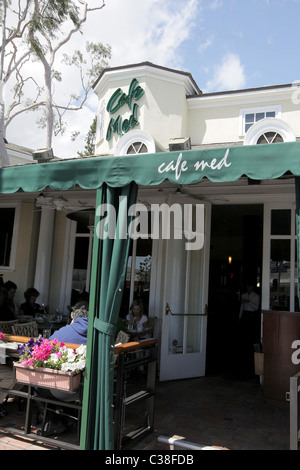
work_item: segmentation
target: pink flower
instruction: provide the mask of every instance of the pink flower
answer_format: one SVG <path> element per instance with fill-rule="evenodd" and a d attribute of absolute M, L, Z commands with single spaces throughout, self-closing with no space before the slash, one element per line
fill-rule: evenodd
<path fill-rule="evenodd" d="M 24 359 L 21 363 L 21 365 L 28 366 L 34 366 L 34 360 L 31 358 L 27 359 Z"/>
<path fill-rule="evenodd" d="M 1 341 L 3 337 L 3 333 L 1 332 L 0 332 L 0 339 Z"/>

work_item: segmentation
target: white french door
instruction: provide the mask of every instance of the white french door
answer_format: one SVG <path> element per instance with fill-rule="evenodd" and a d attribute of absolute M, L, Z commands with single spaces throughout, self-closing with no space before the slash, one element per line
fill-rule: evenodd
<path fill-rule="evenodd" d="M 204 203 L 204 246 L 198 250 L 186 250 L 186 238 L 177 239 L 173 237 L 166 241 L 166 256 L 165 261 L 161 343 L 160 366 L 160 381 L 205 376 L 206 348 L 207 315 L 209 259 L 210 243 L 211 203 Z"/>

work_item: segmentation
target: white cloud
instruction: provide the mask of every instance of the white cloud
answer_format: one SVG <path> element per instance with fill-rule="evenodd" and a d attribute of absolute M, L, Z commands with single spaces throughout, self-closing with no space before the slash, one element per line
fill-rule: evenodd
<path fill-rule="evenodd" d="M 208 81 L 205 87 L 205 92 L 223 91 L 230 90 L 240 89 L 244 87 L 246 83 L 246 78 L 244 70 L 244 67 L 241 63 L 240 57 L 236 54 L 232 53 L 228 53 L 223 59 L 221 64 L 215 67 L 212 79 Z"/>
<path fill-rule="evenodd" d="M 177 55 L 179 46 L 188 38 L 195 19 L 200 0 L 144 0 L 140 1 L 134 0 L 107 1 L 106 7 L 101 12 L 101 19 L 89 22 L 84 30 L 89 31 L 88 35 L 96 41 L 110 44 L 112 48 L 112 56 L 111 65 L 123 65 L 147 60 L 166 66 L 175 66 L 179 59 Z"/>
<path fill-rule="evenodd" d="M 214 36 L 212 35 L 206 39 L 205 42 L 201 43 L 198 47 L 197 49 L 200 54 L 201 54 L 207 50 L 213 43 L 214 39 Z"/>

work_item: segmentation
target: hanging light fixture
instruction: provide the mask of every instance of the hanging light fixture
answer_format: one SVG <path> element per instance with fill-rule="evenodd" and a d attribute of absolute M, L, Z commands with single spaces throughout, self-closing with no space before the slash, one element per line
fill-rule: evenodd
<path fill-rule="evenodd" d="M 94 225 L 95 213 L 95 209 L 90 208 L 92 209 L 85 209 L 77 211 L 72 212 L 68 214 L 67 213 L 67 218 L 80 223 L 87 227 L 91 227 L 91 229 Z"/>

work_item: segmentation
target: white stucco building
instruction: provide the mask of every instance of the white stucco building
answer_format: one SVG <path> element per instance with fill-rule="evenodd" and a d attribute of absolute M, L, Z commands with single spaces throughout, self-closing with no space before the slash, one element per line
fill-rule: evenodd
<path fill-rule="evenodd" d="M 157 318 L 156 329 L 160 347 L 160 376 L 162 380 L 205 375 L 207 367 L 218 367 L 218 362 L 213 345 L 217 339 L 223 345 L 234 340 L 231 327 L 238 313 L 239 295 L 248 277 L 254 279 L 260 294 L 263 310 L 276 306 L 285 311 L 299 311 L 297 290 L 296 209 L 295 177 L 288 169 L 279 176 L 252 178 L 244 174 L 231 181 L 224 182 L 205 178 L 191 184 L 166 180 L 157 185 L 139 185 L 138 202 L 147 207 L 160 203 L 201 205 L 204 209 L 204 248 L 197 251 L 185 251 L 184 240 L 140 239 L 133 241 L 129 261 L 123 315 L 127 312 L 128 304 L 138 292 L 143 293 L 148 314 Z M 291 84 L 204 94 L 189 73 L 170 69 L 146 62 L 104 70 L 94 86 L 99 102 L 95 154 L 89 158 L 91 171 L 98 158 L 114 158 L 143 153 L 143 158 L 155 160 L 157 154 L 182 151 L 188 162 L 189 152 L 273 144 L 294 143 L 300 140 L 300 125 L 299 88 Z M 1 227 L 1 273 L 4 279 L 16 282 L 18 289 L 16 300 L 20 304 L 27 287 L 34 285 L 40 292 L 40 301 L 49 304 L 50 308 L 64 311 L 71 302 L 72 289 L 89 290 L 93 235 L 93 212 L 97 190 L 76 186 L 63 191 L 50 186 L 44 187 L 33 192 L 13 192 L 0 195 L 0 210 L 8 228 Z M 146 281 L 139 263 L 151 256 L 151 278 Z M 283 145 L 282 163 L 286 157 Z M 56 165 L 55 160 L 45 165 Z M 131 172 L 129 159 L 127 171 Z"/>

